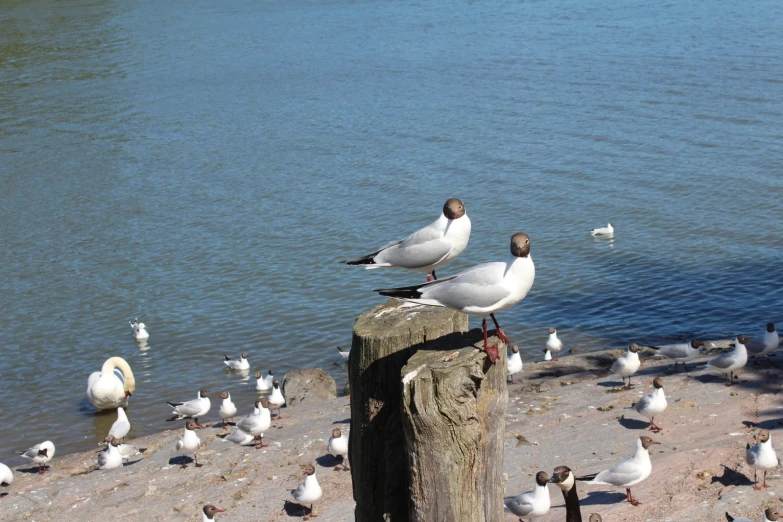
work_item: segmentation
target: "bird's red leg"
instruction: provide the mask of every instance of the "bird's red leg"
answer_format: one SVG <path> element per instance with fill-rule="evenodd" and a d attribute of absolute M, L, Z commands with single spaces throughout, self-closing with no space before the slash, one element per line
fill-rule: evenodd
<path fill-rule="evenodd" d="M 482 326 L 484 341 L 484 349 L 491 363 L 494 364 L 499 356 L 497 346 L 496 344 L 490 345 L 488 343 L 488 339 L 486 319 L 484 318 L 482 321 Z"/>
<path fill-rule="evenodd" d="M 762 487 L 765 488 L 769 488 L 772 486 L 769 486 L 766 482 L 766 470 L 764 471 L 763 482 Z"/>
<path fill-rule="evenodd" d="M 627 490 L 627 498 L 628 502 L 635 506 L 637 506 L 641 503 L 638 500 L 633 498 L 631 492 L 630 488 L 626 488 Z"/>
<path fill-rule="evenodd" d="M 195 467 L 201 467 L 204 465 L 198 462 L 198 458 L 196 453 L 194 453 Z"/>
<path fill-rule="evenodd" d="M 492 319 L 495 325 L 497 333 L 498 338 L 504 342 L 504 343 L 509 344 L 510 340 L 503 331 L 499 325 L 494 315 L 495 314 L 489 314 Z"/>
<path fill-rule="evenodd" d="M 754 490 L 761 490 L 763 486 L 759 486 L 757 482 L 757 472 L 758 471 L 754 470 Z"/>

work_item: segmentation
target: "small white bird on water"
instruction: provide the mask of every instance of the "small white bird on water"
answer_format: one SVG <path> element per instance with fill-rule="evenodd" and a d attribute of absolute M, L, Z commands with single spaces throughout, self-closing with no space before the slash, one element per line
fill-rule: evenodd
<path fill-rule="evenodd" d="M 457 257 L 467 246 L 471 230 L 471 224 L 463 204 L 459 199 L 451 198 L 444 204 L 442 214 L 435 222 L 414 232 L 402 240 L 390 243 L 373 253 L 359 258 L 342 261 L 343 264 L 364 266 L 367 270 L 384 267 L 409 269 L 427 273 L 427 280 L 437 279 L 435 268 L 445 264 Z"/>
<path fill-rule="evenodd" d="M 744 335 L 740 335 L 735 340 L 735 348 L 730 352 L 721 355 L 711 360 L 707 363 L 708 367 L 714 368 L 720 371 L 726 375 L 728 380 L 725 386 L 732 386 L 734 383 L 734 372 L 742 368 L 746 365 L 748 357 L 745 343 L 747 339 Z"/>
<path fill-rule="evenodd" d="M 514 379 L 514 375 L 522 371 L 523 369 L 523 362 L 520 355 L 518 345 L 512 345 L 512 353 L 508 355 L 507 362 L 507 371 L 508 377 L 513 384 Z"/>
<path fill-rule="evenodd" d="M 194 431 L 197 427 L 196 423 L 192 421 L 188 421 L 185 426 L 183 435 L 177 441 L 175 450 L 183 455 L 181 468 L 186 468 L 189 466 L 185 463 L 184 456 L 192 454 L 193 456 L 196 468 L 203 466 L 198 461 L 197 453 L 200 447 L 201 443 L 200 439 Z"/>
<path fill-rule="evenodd" d="M 268 391 L 272 389 L 272 384 L 274 380 L 274 375 L 270 368 L 266 377 L 262 377 L 262 375 L 259 371 L 255 374 L 256 382 L 256 391 Z"/>
<path fill-rule="evenodd" d="M 677 364 L 682 363 L 687 372 L 687 367 L 686 362 L 699 356 L 701 349 L 706 348 L 706 345 L 703 341 L 695 339 L 688 343 L 679 343 L 657 346 L 649 346 L 656 351 L 656 355 L 664 356 L 675 361 L 675 372 L 677 372 Z M 714 343 L 710 343 L 713 348 Z"/>
<path fill-rule="evenodd" d="M 196 428 L 201 428 L 205 427 L 198 422 L 198 418 L 207 414 L 211 406 L 210 400 L 207 395 L 209 389 L 203 388 L 199 391 L 198 399 L 178 403 L 166 402 L 174 409 L 172 413 L 175 414 L 166 421 L 180 420 L 184 418 L 194 418 Z"/>
<path fill-rule="evenodd" d="M 221 393 L 220 398 L 222 401 L 219 410 L 219 414 L 223 422 L 223 428 L 228 430 L 229 422 L 228 424 L 229 419 L 233 421 L 237 411 L 237 408 L 231 399 L 230 393 L 226 391 Z"/>
<path fill-rule="evenodd" d="M 767 356 L 778 348 L 780 344 L 780 339 L 773 322 L 766 325 L 766 331 L 762 341 L 748 338 L 746 343 L 746 347 L 750 355 L 755 356 Z"/>
<path fill-rule="evenodd" d="M 104 442 L 109 442 L 113 439 L 124 439 L 129 432 L 131 427 L 129 420 L 124 410 L 122 407 L 118 407 L 117 410 L 118 418 L 112 425 L 107 436 L 104 440 Z"/>
<path fill-rule="evenodd" d="M 651 474 L 652 466 L 648 450 L 650 446 L 659 443 L 646 436 L 641 436 L 637 441 L 637 447 L 633 456 L 624 460 L 612 468 L 599 473 L 575 478 L 590 484 L 607 484 L 626 488 L 626 498 L 628 502 L 635 506 L 639 504 L 638 500 L 634 498 L 631 493 L 631 487 L 643 481 Z"/>
<path fill-rule="evenodd" d="M 123 466 L 123 458 L 119 449 L 120 442 L 117 438 L 113 438 L 105 449 L 98 454 L 97 463 L 98 461 L 98 470 L 112 470 Z"/>
<path fill-rule="evenodd" d="M 132 329 L 132 333 L 134 338 L 138 341 L 146 340 L 149 338 L 149 334 L 144 323 L 138 321 L 138 319 L 133 319 L 135 320 L 129 322 Z"/>
<path fill-rule="evenodd" d="M 633 407 L 636 411 L 650 420 L 650 426 L 648 429 L 657 433 L 662 429 L 654 423 L 654 416 L 659 414 L 666 410 L 667 404 L 663 388 L 663 383 L 662 378 L 658 377 L 653 380 L 653 391 L 649 394 L 642 397 Z"/>
<path fill-rule="evenodd" d="M 613 236 L 614 232 L 614 226 L 610 223 L 605 227 L 591 229 L 591 234 L 594 236 Z"/>
<path fill-rule="evenodd" d="M 305 482 L 292 491 L 291 494 L 295 501 L 301 505 L 303 509 L 303 513 L 306 513 L 306 504 L 309 504 L 310 514 L 303 516 L 303 520 L 308 520 L 313 517 L 317 517 L 313 507 L 313 503 L 321 498 L 322 494 L 322 490 L 317 480 L 315 473 L 315 469 L 313 465 L 308 465 L 305 469 Z"/>
<path fill-rule="evenodd" d="M 623 387 L 629 389 L 633 387 L 631 383 L 631 376 L 637 372 L 640 366 L 640 361 L 638 353 L 641 348 L 635 343 L 629 344 L 629 346 L 625 354 L 621 357 L 615 360 L 611 367 L 611 371 L 623 378 Z M 628 377 L 628 385 L 625 384 L 625 378 Z"/>
<path fill-rule="evenodd" d="M 472 315 L 481 317 L 484 340 L 484 349 L 493 364 L 499 356 L 497 345 L 489 345 L 488 341 L 486 317 L 492 318 L 497 330 L 497 335 L 505 344 L 510 344 L 509 339 L 500 327 L 493 313 L 507 309 L 522 301 L 532 287 L 535 277 L 535 268 L 530 253 L 530 239 L 527 234 L 517 233 L 511 237 L 510 252 L 505 261 L 480 264 L 451 277 L 415 286 L 376 290 L 382 295 L 414 303 L 451 308 Z"/>
<path fill-rule="evenodd" d="M 549 336 L 546 344 L 546 348 L 551 354 L 556 361 L 563 347 L 563 343 L 557 336 L 557 332 L 555 328 L 549 328 L 548 332 Z"/>
<path fill-rule="evenodd" d="M 276 420 L 281 420 L 280 408 L 286 403 L 285 399 L 280 389 L 279 382 L 276 378 L 273 382 L 273 388 L 268 400 L 272 407 L 277 410 Z"/>
<path fill-rule="evenodd" d="M 208 504 L 203 507 L 202 512 L 202 522 L 211 522 L 215 520 L 215 514 L 225 512 L 225 510 L 220 509 L 210 504 Z"/>
<path fill-rule="evenodd" d="M 771 437 L 768 430 L 764 429 L 758 433 L 756 438 L 757 442 L 752 447 L 749 442 L 746 447 L 746 461 L 749 466 L 754 469 L 754 489 L 759 490 L 770 487 L 766 482 L 766 476 L 767 472 L 777 467 L 779 462 L 771 442 Z M 762 485 L 760 487 L 757 482 L 757 470 L 763 470 L 764 476 Z"/>
<path fill-rule="evenodd" d="M 340 429 L 336 428 L 332 430 L 332 434 L 328 442 L 327 450 L 330 455 L 340 459 L 343 464 L 342 468 L 339 466 L 334 466 L 335 471 L 343 470 L 348 472 L 350 469 L 348 465 L 348 438 Z"/>
<path fill-rule="evenodd" d="M 241 371 L 248 370 L 250 367 L 247 353 L 242 353 L 239 360 L 232 360 L 226 355 L 224 355 L 224 365 L 228 366 L 229 370 L 236 371 Z"/>
<path fill-rule="evenodd" d="M 539 471 L 535 476 L 536 486 L 534 490 L 522 493 L 516 496 L 504 498 L 504 509 L 520 517 L 520 522 L 524 519 L 533 519 L 547 514 L 550 508 L 550 497 L 547 485 L 549 480 L 547 473 L 543 471 Z"/>
<path fill-rule="evenodd" d="M 50 469 L 47 464 L 53 457 L 55 453 L 55 447 L 53 443 L 47 440 L 30 448 L 23 452 L 16 452 L 24 458 L 30 460 L 32 464 L 39 465 L 38 473 L 40 474 L 44 473 Z"/>
<path fill-rule="evenodd" d="M 767 508 L 764 512 L 764 519 L 760 522 L 776 522 L 783 518 L 782 514 L 773 508 Z M 725 515 L 728 522 L 756 522 L 746 517 L 735 518 L 731 516 L 727 511 Z"/>
<path fill-rule="evenodd" d="M 350 350 L 345 350 L 343 349 L 339 346 L 337 346 L 337 349 L 340 355 L 343 359 L 348 360 L 350 354 Z"/>

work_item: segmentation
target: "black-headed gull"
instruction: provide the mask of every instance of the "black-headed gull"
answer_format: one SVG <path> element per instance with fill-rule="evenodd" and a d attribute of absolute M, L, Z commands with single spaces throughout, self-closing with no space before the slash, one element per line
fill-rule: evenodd
<path fill-rule="evenodd" d="M 278 380 L 274 379 L 272 384 L 273 384 L 272 392 L 269 397 L 268 400 L 272 407 L 277 410 L 276 419 L 281 420 L 280 408 L 286 403 L 285 399 L 281 391 Z"/>
<path fill-rule="evenodd" d="M 215 514 L 225 512 L 225 510 L 217 508 L 215 505 L 208 504 L 203 507 L 202 512 L 202 522 L 210 522 L 215 520 Z"/>
<path fill-rule="evenodd" d="M 239 445 L 255 445 L 260 442 L 263 443 L 263 440 L 261 436 L 254 436 L 235 426 L 230 432 L 216 435 L 226 441 L 232 442 Z"/>
<path fill-rule="evenodd" d="M 648 429 L 655 432 L 661 431 L 661 428 L 654 423 L 654 416 L 659 414 L 666 410 L 667 406 L 667 401 L 665 397 L 662 378 L 658 377 L 653 380 L 653 391 L 649 394 L 642 397 L 633 407 L 636 411 L 650 420 L 650 426 Z"/>
<path fill-rule="evenodd" d="M 444 204 L 441 216 L 434 222 L 414 232 L 402 240 L 390 243 L 373 253 L 359 258 L 341 261 L 346 264 L 363 266 L 367 269 L 371 269 L 384 267 L 409 269 L 427 273 L 427 280 L 436 279 L 435 268 L 447 263 L 457 257 L 467 246 L 471 230 L 471 222 L 466 214 L 464 205 L 459 199 L 451 198 Z"/>
<path fill-rule="evenodd" d="M 565 500 L 566 510 L 566 522 L 582 522 L 580 504 L 575 483 L 575 478 L 571 469 L 566 466 L 559 466 L 555 468 L 550 482 L 555 484 L 561 491 Z"/>
<path fill-rule="evenodd" d="M 507 371 L 508 377 L 513 384 L 514 377 L 513 376 L 523 370 L 523 362 L 520 355 L 518 345 L 512 345 L 512 353 L 508 355 L 507 362 Z"/>
<path fill-rule="evenodd" d="M 226 355 L 224 355 L 224 362 L 229 370 L 235 371 L 239 371 L 248 370 L 250 367 L 247 353 L 242 353 L 239 360 L 232 360 Z"/>
<path fill-rule="evenodd" d="M 104 440 L 104 442 L 110 442 L 113 438 L 124 439 L 129 432 L 131 427 L 129 420 L 124 410 L 122 407 L 118 407 L 117 410 L 118 418 L 112 425 L 107 436 Z"/>
<path fill-rule="evenodd" d="M 782 514 L 773 508 L 767 508 L 764 512 L 764 519 L 760 522 L 777 522 L 783 518 L 783 514 Z M 728 522 L 756 522 L 746 517 L 735 518 L 731 516 L 727 511 L 725 515 Z"/>
<path fill-rule="evenodd" d="M 339 353 L 342 358 L 348 360 L 350 352 L 350 350 L 345 350 L 343 349 L 339 346 L 337 346 L 337 349 Z"/>
<path fill-rule="evenodd" d="M 291 494 L 295 501 L 301 505 L 304 513 L 306 513 L 306 504 L 309 504 L 310 511 L 309 516 L 305 514 L 303 520 L 307 520 L 312 517 L 316 517 L 313 506 L 313 503 L 321 498 L 322 494 L 322 490 L 317 480 L 315 473 L 315 469 L 313 465 L 307 465 L 305 469 L 305 482 L 292 491 Z"/>
<path fill-rule="evenodd" d="M 143 454 L 148 448 L 146 447 L 142 448 L 138 448 L 130 444 L 120 444 L 118 447 L 121 456 L 124 461 L 126 461 L 135 456 Z"/>
<path fill-rule="evenodd" d="M 149 338 L 149 334 L 144 323 L 138 321 L 138 319 L 135 319 L 129 323 L 131 325 L 133 337 L 138 341 L 145 340 Z"/>
<path fill-rule="evenodd" d="M 637 446 L 634 455 L 624 460 L 612 468 L 595 474 L 575 478 L 590 484 L 607 484 L 626 488 L 626 498 L 628 502 L 635 506 L 640 503 L 631 495 L 631 487 L 643 481 L 651 474 L 652 466 L 648 450 L 650 446 L 659 443 L 646 436 L 642 436 L 637 439 Z"/>
<path fill-rule="evenodd" d="M 255 374 L 256 382 L 256 391 L 267 391 L 272 389 L 272 384 L 274 380 L 273 372 L 269 368 L 267 377 L 262 377 L 262 375 L 259 371 Z"/>
<path fill-rule="evenodd" d="M 176 447 L 176 451 L 180 453 L 184 456 L 192 454 L 193 456 L 196 468 L 204 465 L 199 463 L 197 453 L 200 447 L 201 443 L 200 439 L 194 430 L 197 429 L 196 423 L 192 421 L 188 421 L 185 425 L 183 435 L 177 440 Z M 187 468 L 184 457 L 180 468 Z"/>
<path fill-rule="evenodd" d="M 629 344 L 629 346 L 625 354 L 621 357 L 615 360 L 611 367 L 611 371 L 623 378 L 623 387 L 627 389 L 632 388 L 631 379 L 632 375 L 636 373 L 640 366 L 640 360 L 638 354 L 640 347 L 635 343 Z M 625 378 L 628 377 L 628 385 L 625 384 Z"/>
<path fill-rule="evenodd" d="M 771 437 L 768 430 L 762 429 L 756 437 L 756 442 L 752 447 L 749 442 L 746 447 L 746 462 L 754 471 L 754 490 L 771 487 L 766 483 L 766 475 L 768 471 L 776 468 L 779 462 L 771 442 Z M 757 482 L 757 470 L 763 470 L 764 476 L 762 485 L 760 487 Z"/>
<path fill-rule="evenodd" d="M 760 341 L 748 338 L 746 344 L 746 348 L 751 356 L 767 356 L 779 347 L 780 343 L 780 339 L 778 334 L 776 331 L 774 323 L 768 323 L 766 326 L 766 330 L 763 339 Z"/>
<path fill-rule="evenodd" d="M 135 392 L 136 386 L 134 377 L 130 367 L 126 361 L 119 357 L 111 357 L 104 362 L 100 372 L 93 372 L 88 379 L 87 395 L 89 402 L 99 410 L 114 409 L 120 406 L 127 406 L 128 398 Z M 121 372 L 122 380 L 115 372 Z"/>
<path fill-rule="evenodd" d="M 556 361 L 563 347 L 563 343 L 557 336 L 557 332 L 555 328 L 549 328 L 548 332 L 549 336 L 546 345 L 546 350 L 550 352 Z"/>
<path fill-rule="evenodd" d="M 491 362 L 495 362 L 498 357 L 497 345 L 488 346 L 486 316 L 491 317 L 497 329 L 497 335 L 506 345 L 510 342 L 495 318 L 494 313 L 511 307 L 522 301 L 532 287 L 535 276 L 535 268 L 530 253 L 530 240 L 526 233 L 517 233 L 511 237 L 510 253 L 505 262 L 493 262 L 481 264 L 453 276 L 425 284 L 407 287 L 377 290 L 381 295 L 425 305 L 441 306 L 459 310 L 465 313 L 482 317 L 482 326 L 484 337 L 484 348 Z"/>
<path fill-rule="evenodd" d="M 5 486 L 3 487 L 10 486 L 13 482 L 14 478 L 12 470 L 6 465 L 0 462 L 0 486 Z M 7 495 L 3 494 L 2 496 Z"/>
<path fill-rule="evenodd" d="M 688 371 L 686 362 L 695 358 L 700 354 L 700 350 L 707 347 L 703 341 L 695 339 L 689 342 L 649 347 L 657 351 L 656 355 L 660 355 L 666 357 L 675 361 L 675 372 L 677 372 L 677 364 L 682 363 L 686 371 Z"/>
<path fill-rule="evenodd" d="M 167 402 L 170 406 L 174 408 L 172 417 L 168 418 L 167 421 L 171 421 L 180 420 L 186 418 L 193 418 L 198 428 L 204 428 L 197 419 L 207 414 L 211 406 L 210 400 L 207 395 L 209 390 L 203 387 L 199 392 L 197 399 L 179 403 Z"/>
<path fill-rule="evenodd" d="M 98 455 L 97 461 L 98 465 L 98 470 L 112 470 L 123 466 L 123 458 L 119 450 L 120 442 L 118 438 L 112 438 L 105 450 L 101 451 Z"/>
<path fill-rule="evenodd" d="M 52 459 L 55 453 L 55 447 L 53 443 L 47 440 L 30 448 L 25 451 L 16 452 L 24 458 L 30 460 L 32 464 L 39 465 L 38 473 L 41 474 L 49 470 L 48 462 Z"/>
<path fill-rule="evenodd" d="M 614 232 L 614 228 L 613 224 L 609 223 L 606 227 L 595 228 L 590 231 L 593 236 L 612 236 Z"/>
<path fill-rule="evenodd" d="M 504 498 L 504 506 L 505 510 L 512 513 L 520 518 L 533 519 L 547 514 L 550 508 L 550 498 L 547 485 L 549 480 L 547 473 L 543 471 L 539 471 L 536 475 L 535 479 L 536 485 L 534 490 L 522 493 L 518 495 Z"/>
<path fill-rule="evenodd" d="M 223 428 L 228 430 L 229 422 L 228 424 L 229 419 L 233 421 L 237 411 L 237 408 L 231 399 L 230 393 L 226 391 L 221 393 L 220 398 L 222 401 L 219 410 L 219 414 L 223 422 Z"/>
<path fill-rule="evenodd" d="M 748 357 L 745 343 L 747 339 L 744 335 L 740 335 L 735 340 L 735 346 L 732 351 L 718 356 L 714 358 L 707 363 L 708 367 L 714 368 L 720 371 L 726 375 L 728 380 L 725 386 L 732 386 L 734 383 L 734 372 L 742 368 L 746 365 Z"/>
<path fill-rule="evenodd" d="M 348 463 L 348 438 L 340 429 L 336 428 L 332 430 L 332 434 L 328 442 L 327 450 L 329 454 L 340 459 L 344 466 L 335 466 L 333 470 L 337 471 L 341 470 L 348 471 L 350 470 Z"/>
<path fill-rule="evenodd" d="M 255 403 L 255 408 L 253 413 L 238 420 L 236 424 L 237 428 L 255 437 L 255 440 L 260 441 L 255 445 L 256 449 L 260 449 L 267 446 L 263 440 L 264 432 L 270 428 L 271 424 L 271 416 L 270 409 L 271 405 L 267 399 L 262 399 Z M 238 433 L 235 438 L 239 438 Z"/>

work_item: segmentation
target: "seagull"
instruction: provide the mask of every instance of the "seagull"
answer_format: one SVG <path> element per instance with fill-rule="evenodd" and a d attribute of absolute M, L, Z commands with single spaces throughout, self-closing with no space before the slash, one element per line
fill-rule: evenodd
<path fill-rule="evenodd" d="M 734 384 L 733 380 L 735 371 L 745 366 L 747 362 L 747 352 L 744 344 L 747 340 L 746 336 L 741 335 L 736 338 L 734 350 L 716 357 L 708 362 L 706 366 L 718 369 L 726 375 L 728 379 L 726 386 L 731 386 Z"/>
<path fill-rule="evenodd" d="M 14 479 L 12 470 L 6 465 L 0 462 L 0 486 L 10 486 L 13 482 Z M 6 495 L 4 492 L 0 497 Z"/>
<path fill-rule="evenodd" d="M 555 484 L 561 491 L 565 500 L 566 510 L 566 522 L 582 522 L 580 504 L 575 484 L 575 478 L 571 469 L 566 466 L 559 466 L 554 469 L 553 475 L 550 482 Z"/>
<path fill-rule="evenodd" d="M 629 389 L 633 387 L 631 383 L 631 376 L 640 368 L 640 360 L 638 354 L 640 348 L 635 342 L 629 345 L 625 355 L 615 360 L 611 367 L 611 371 L 623 378 L 623 387 Z M 625 384 L 625 377 L 628 377 L 628 385 Z"/>
<path fill-rule="evenodd" d="M 98 470 L 112 470 L 123 466 L 123 458 L 119 449 L 120 441 L 116 438 L 112 438 L 108 446 L 98 454 Z"/>
<path fill-rule="evenodd" d="M 248 370 L 250 367 L 247 353 L 242 353 L 239 360 L 232 360 L 226 355 L 224 355 L 225 360 L 223 362 L 228 366 L 229 370 L 236 371 L 241 371 Z"/>
<path fill-rule="evenodd" d="M 513 376 L 523 370 L 523 362 L 520 355 L 518 345 L 513 345 L 512 349 L 512 353 L 508 356 L 507 361 L 507 372 L 510 379 L 513 384 Z"/>
<path fill-rule="evenodd" d="M 260 441 L 256 446 L 256 450 L 268 446 L 263 443 L 263 434 L 271 425 L 271 414 L 269 409 L 271 405 L 269 401 L 265 399 L 255 402 L 255 408 L 253 413 L 241 419 L 236 423 L 236 427 L 244 432 L 254 436 L 258 441 L 260 437 Z M 236 434 L 236 439 L 240 436 Z"/>
<path fill-rule="evenodd" d="M 675 361 L 675 372 L 677 372 L 677 364 L 682 363 L 687 372 L 687 365 L 684 363 L 695 358 L 700 354 L 700 349 L 707 347 L 702 340 L 693 340 L 688 343 L 680 343 L 658 346 L 650 346 L 652 349 L 657 351 L 656 355 L 660 355 L 666 357 Z"/>
<path fill-rule="evenodd" d="M 768 323 L 766 326 L 766 331 L 762 342 L 752 339 L 747 339 L 746 347 L 750 355 L 757 356 L 767 356 L 779 347 L 780 341 L 778 333 L 776 332 L 774 323 Z"/>
<path fill-rule="evenodd" d="M 338 346 L 337 345 L 337 349 L 342 358 L 348 360 L 350 352 L 349 350 L 345 350 Z"/>
<path fill-rule="evenodd" d="M 601 515 L 596 513 L 592 513 L 589 518 L 589 522 L 602 522 L 602 519 Z"/>
<path fill-rule="evenodd" d="M 149 334 L 146 329 L 146 325 L 142 322 L 138 322 L 138 319 L 134 319 L 133 321 L 129 322 L 132 329 L 133 337 L 138 341 L 145 340 L 149 338 Z"/>
<path fill-rule="evenodd" d="M 525 518 L 530 519 L 536 518 L 547 514 L 550 508 L 550 498 L 547 486 L 549 479 L 547 473 L 543 471 L 539 471 L 535 476 L 536 488 L 532 491 L 525 492 L 513 497 L 504 497 L 504 503 L 505 511 L 508 511 L 519 517 L 520 522 Z"/>
<path fill-rule="evenodd" d="M 595 228 L 590 231 L 593 236 L 613 236 L 614 232 L 614 227 L 610 222 L 607 227 Z"/>
<path fill-rule="evenodd" d="M 262 373 L 258 372 L 254 375 L 257 380 L 256 385 L 256 391 L 267 391 L 272 389 L 272 384 L 274 380 L 273 372 L 269 369 L 267 377 L 262 377 Z"/>
<path fill-rule="evenodd" d="M 764 520 L 761 522 L 776 522 L 782 518 L 783 518 L 783 515 L 774 509 L 772 508 L 767 508 L 764 512 Z M 725 515 L 728 522 L 755 522 L 750 519 L 745 517 L 735 518 L 731 516 L 727 511 Z"/>
<path fill-rule="evenodd" d="M 643 481 L 650 475 L 652 468 L 648 448 L 652 445 L 659 443 L 646 436 L 641 436 L 637 441 L 637 447 L 633 456 L 624 460 L 612 468 L 599 473 L 576 478 L 576 480 L 585 481 L 591 484 L 607 484 L 626 488 L 628 502 L 635 506 L 639 504 L 638 500 L 634 498 L 631 493 L 631 487 Z"/>
<path fill-rule="evenodd" d="M 202 522 L 209 522 L 215 520 L 214 516 L 217 513 L 221 513 L 226 511 L 221 509 L 220 509 L 210 504 L 208 504 L 203 507 L 202 512 Z"/>
<path fill-rule="evenodd" d="M 279 382 L 276 378 L 273 381 L 273 389 L 271 394 L 268 400 L 272 407 L 277 410 L 276 419 L 281 420 L 280 409 L 286 402 L 284 397 L 279 387 Z"/>
<path fill-rule="evenodd" d="M 197 429 L 197 424 L 192 421 L 188 421 L 185 426 L 183 436 L 177 440 L 176 447 L 177 452 L 181 453 L 184 455 L 193 454 L 196 467 L 203 467 L 198 461 L 197 452 L 200 448 L 201 442 L 194 430 Z M 187 465 L 183 459 L 181 466 L 182 469 L 187 468 Z"/>
<path fill-rule="evenodd" d="M 548 333 L 549 333 L 549 337 L 546 343 L 546 349 L 553 355 L 556 361 L 563 347 L 562 341 L 557 337 L 557 333 L 555 328 L 549 328 Z"/>
<path fill-rule="evenodd" d="M 449 262 L 458 256 L 467 246 L 471 230 L 471 222 L 466 214 L 464 205 L 459 199 L 451 198 L 444 204 L 442 214 L 436 221 L 414 232 L 402 240 L 391 242 L 374 253 L 358 258 L 341 262 L 350 265 L 362 265 L 368 270 L 382 267 L 403 268 L 427 273 L 427 282 L 437 278 L 435 268 Z"/>
<path fill-rule="evenodd" d="M 334 467 L 335 472 L 341 469 L 345 471 L 349 471 L 348 462 L 348 437 L 343 434 L 340 429 L 336 428 L 332 430 L 332 434 L 328 442 L 327 452 L 334 457 L 339 457 L 343 464 L 343 467 L 337 466 Z"/>
<path fill-rule="evenodd" d="M 548 361 L 552 360 L 552 356 L 550 350 L 547 348 L 545 348 L 544 351 L 545 355 L 544 356 L 544 361 Z"/>
<path fill-rule="evenodd" d="M 130 444 L 120 444 L 118 447 L 122 459 L 126 461 L 133 457 L 144 453 L 148 448 L 137 448 Z"/>
<path fill-rule="evenodd" d="M 310 504 L 310 516 L 304 515 L 302 520 L 309 520 L 309 518 L 317 517 L 313 508 L 313 503 L 321 498 L 322 494 L 322 490 L 316 478 L 314 465 L 306 465 L 305 472 L 305 482 L 290 492 L 296 502 L 302 505 L 303 510 L 306 514 L 305 504 Z"/>
<path fill-rule="evenodd" d="M 488 345 L 486 317 L 491 317 L 497 329 L 497 336 L 507 344 L 511 343 L 495 318 L 494 313 L 507 309 L 522 301 L 532 287 L 535 276 L 535 268 L 530 253 L 530 240 L 527 234 L 517 233 L 511 237 L 510 253 L 505 262 L 491 262 L 478 265 L 451 277 L 420 285 L 408 287 L 376 290 L 382 295 L 420 304 L 446 307 L 481 317 L 484 340 L 484 349 L 493 364 L 498 357 L 497 345 Z"/>
<path fill-rule="evenodd" d="M 653 391 L 649 394 L 642 397 L 634 406 L 635 410 L 642 415 L 650 419 L 650 426 L 648 429 L 656 433 L 662 430 L 654 422 L 654 416 L 661 413 L 667 409 L 667 403 L 663 388 L 662 378 L 658 377 L 653 380 Z"/>
<path fill-rule="evenodd" d="M 778 459 L 775 451 L 772 445 L 769 430 L 763 429 L 758 434 L 756 438 L 757 442 L 752 447 L 749 442 L 746 447 L 746 461 L 749 466 L 754 469 L 754 489 L 759 490 L 770 487 L 766 482 L 766 475 L 768 471 L 778 467 Z M 760 487 L 757 482 L 757 470 L 763 470 L 764 474 L 763 482 Z"/>
<path fill-rule="evenodd" d="M 184 418 L 194 418 L 196 427 L 201 428 L 205 427 L 198 422 L 198 418 L 207 414 L 211 406 L 210 400 L 207 396 L 208 390 L 203 387 L 199 392 L 198 398 L 193 400 L 178 403 L 166 402 L 175 409 L 173 411 L 174 415 L 168 421 L 180 420 Z"/>
<path fill-rule="evenodd" d="M 38 473 L 41 474 L 49 470 L 50 468 L 47 464 L 53 457 L 55 453 L 55 447 L 53 443 L 47 440 L 30 448 L 23 452 L 16 452 L 24 458 L 30 460 L 33 464 L 37 464 L 39 467 Z"/>
<path fill-rule="evenodd" d="M 222 399 L 221 405 L 219 410 L 219 414 L 223 422 L 223 428 L 228 430 L 228 419 L 233 420 L 235 415 L 237 411 L 237 407 L 235 405 L 232 401 L 229 392 L 225 391 L 220 394 L 220 399 Z"/>
<path fill-rule="evenodd" d="M 263 443 L 263 438 L 260 436 L 254 436 L 235 426 L 230 432 L 216 435 L 226 441 L 232 442 L 241 445 L 248 445 L 252 443 L 254 445 L 259 442 Z"/>
<path fill-rule="evenodd" d="M 130 423 L 126 414 L 122 407 L 118 407 L 117 410 L 118 418 L 112 425 L 107 436 L 104 440 L 104 442 L 110 442 L 113 438 L 124 439 L 129 432 L 131 427 Z"/>

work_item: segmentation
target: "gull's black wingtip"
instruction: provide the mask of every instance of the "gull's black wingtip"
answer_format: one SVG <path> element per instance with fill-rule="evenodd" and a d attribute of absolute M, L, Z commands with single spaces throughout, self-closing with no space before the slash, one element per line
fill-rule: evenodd
<path fill-rule="evenodd" d="M 594 480 L 598 473 L 594 473 L 596 474 L 587 475 L 579 477 L 575 477 L 575 480 L 582 481 L 589 481 Z"/>

